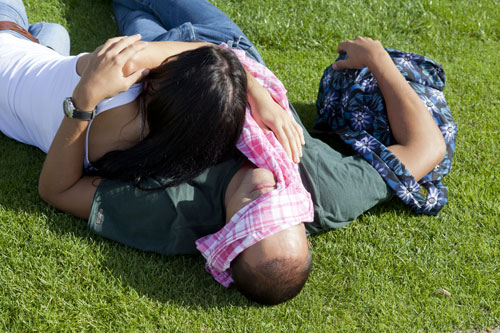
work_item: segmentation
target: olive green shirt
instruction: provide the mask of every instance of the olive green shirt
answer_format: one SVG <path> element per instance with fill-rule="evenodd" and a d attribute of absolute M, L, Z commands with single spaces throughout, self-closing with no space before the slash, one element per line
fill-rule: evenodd
<path fill-rule="evenodd" d="M 197 253 L 194 241 L 201 237 L 219 231 L 225 224 L 225 192 L 231 179 L 246 159 L 242 157 L 229 160 L 207 170 L 191 182 L 159 191 L 143 191 L 126 182 L 104 180 L 97 189 L 92 205 L 88 226 L 91 231 L 102 236 L 139 249 L 169 255 Z M 376 170 L 359 155 L 349 156 L 340 153 L 321 141 L 312 137 L 304 130 L 306 143 L 304 147 L 299 169 L 303 184 L 311 195 L 314 206 L 314 222 L 305 224 L 308 234 L 345 226 L 361 214 L 375 205 L 390 198 L 393 194 Z M 291 107 L 291 108 L 300 124 L 296 111 Z"/>

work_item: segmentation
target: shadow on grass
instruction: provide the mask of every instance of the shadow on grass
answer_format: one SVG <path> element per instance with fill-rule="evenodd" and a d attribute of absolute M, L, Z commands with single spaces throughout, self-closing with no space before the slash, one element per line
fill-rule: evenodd
<path fill-rule="evenodd" d="M 353 155 L 353 151 L 348 145 L 343 142 L 337 134 L 333 133 L 327 133 L 314 130 L 313 127 L 314 120 L 316 116 L 316 106 L 312 104 L 296 103 L 292 103 L 294 107 L 299 115 L 304 126 L 309 132 L 313 138 L 319 139 L 329 145 L 329 146 L 345 155 Z"/>
<path fill-rule="evenodd" d="M 228 290 L 217 284 L 204 269 L 204 260 L 199 256 L 184 256 L 170 257 L 138 251 L 129 247 L 104 239 L 89 232 L 84 221 L 59 212 L 42 202 L 37 193 L 38 176 L 42 166 L 45 155 L 37 149 L 14 141 L 0 135 L 0 171 L 1 205 L 7 209 L 21 213 L 26 213 L 49 217 L 44 222 L 51 232 L 62 235 L 71 234 L 98 248 L 99 255 L 104 271 L 109 273 L 127 286 L 134 289 L 139 295 L 164 303 L 174 303 L 184 307 L 195 307 L 210 308 L 224 306 L 259 306 L 249 302 L 232 289 Z M 373 208 L 370 212 L 377 215 L 389 211 L 400 210 L 402 205 L 393 201 Z M 322 139 L 337 149 L 349 154 L 349 149 L 335 136 L 323 135 Z M 310 113 L 313 106 L 304 104 L 296 103 L 295 107 L 300 115 Z"/>
<path fill-rule="evenodd" d="M 86 227 L 86 222 L 57 211 L 44 203 L 38 196 L 38 177 L 44 161 L 45 155 L 36 148 L 16 142 L 0 134 L 0 204 L 4 209 L 18 213 L 18 215 L 27 214 L 47 217 L 44 222 L 51 232 L 62 235 L 71 234 L 99 248 L 99 253 L 103 258 L 101 264 L 104 269 L 135 290 L 140 295 L 165 303 L 173 302 L 183 306 L 194 307 L 253 306 L 236 292 L 218 285 L 204 269 L 204 260 L 199 256 L 188 256 L 168 257 L 150 253 L 145 253 L 104 239 L 89 232 Z M 92 51 L 110 37 L 118 36 L 118 30 L 113 17 L 112 2 L 107 0 L 86 1 L 82 0 L 68 0 L 65 7 L 66 26 L 70 34 L 72 43 L 71 54 Z"/>
<path fill-rule="evenodd" d="M 95 0 L 91 1 L 83 0 L 70 0 L 65 3 L 65 10 L 66 26 L 71 38 L 71 54 L 77 54 L 83 52 L 92 52 L 98 46 L 102 44 L 108 39 L 119 35 L 118 29 L 113 14 L 112 5 L 112 1 L 108 0 Z"/>
<path fill-rule="evenodd" d="M 225 306 L 254 306 L 235 291 L 218 285 L 204 269 L 204 261 L 201 256 L 183 256 L 169 257 L 151 253 L 142 252 L 95 235 L 88 231 L 85 221 L 57 211 L 43 202 L 39 197 L 37 189 L 39 173 L 42 167 L 45 155 L 36 148 L 16 142 L 0 134 L 0 204 L 4 210 L 14 212 L 18 216 L 30 215 L 42 217 L 44 226 L 57 235 L 72 235 L 96 249 L 100 261 L 97 266 L 102 267 L 101 273 L 112 275 L 114 280 L 122 281 L 125 286 L 134 289 L 138 295 L 163 303 L 174 303 L 184 307 L 194 307 L 209 308 Z"/>
<path fill-rule="evenodd" d="M 205 260 L 199 255 L 169 257 L 156 254 L 137 251 L 118 244 L 113 244 L 105 254 L 103 265 L 114 275 L 119 277 L 126 285 L 132 288 L 139 294 L 162 303 L 174 303 L 182 307 L 195 309 L 200 308 L 204 309 L 226 307 L 238 307 L 259 306 L 248 301 L 233 288 L 227 289 L 217 283 L 204 269 Z"/>
<path fill-rule="evenodd" d="M 314 104 L 310 104 L 295 102 L 291 102 L 299 115 L 304 126 L 310 133 L 312 137 L 321 140 L 337 151 L 345 155 L 352 155 L 356 154 L 336 133 L 328 133 L 317 131 L 313 129 L 314 120 L 317 114 L 316 107 Z M 413 214 L 408 206 L 404 205 L 400 200 L 393 198 L 393 199 L 377 205 L 368 211 L 372 214 L 378 215 L 392 211 L 399 211 L 403 214 Z"/>
<path fill-rule="evenodd" d="M 40 212 L 44 205 L 39 198 L 38 193 L 38 178 L 43 162 L 45 155 L 37 148 L 20 143 L 6 137 L 0 132 L 0 204 L 7 209 L 23 212 Z"/>

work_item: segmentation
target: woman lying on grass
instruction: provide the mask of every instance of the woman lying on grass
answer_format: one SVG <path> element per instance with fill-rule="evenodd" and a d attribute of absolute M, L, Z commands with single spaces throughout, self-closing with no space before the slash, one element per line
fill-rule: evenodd
<path fill-rule="evenodd" d="M 6 22 L 0 28 L 0 85 L 3 91 L 0 98 L 0 132 L 18 141 L 36 146 L 48 154 L 40 179 L 40 193 L 42 198 L 57 208 L 80 217 L 87 217 L 92 197 L 81 183 L 98 184 L 98 177 L 88 177 L 82 182 L 76 182 L 73 176 L 66 179 L 60 169 L 72 169 L 68 162 L 85 168 L 100 177 L 130 181 L 140 188 L 143 179 L 150 177 L 163 179 L 160 188 L 183 183 L 199 175 L 203 170 L 224 160 L 235 152 L 235 145 L 243 126 L 247 101 L 257 110 L 267 110 L 258 103 L 276 103 L 254 98 L 262 88 L 249 76 L 233 52 L 208 43 L 159 42 L 147 43 L 139 41 L 140 36 L 112 38 L 92 53 L 71 57 L 59 54 L 50 48 L 67 53 L 70 46 L 53 44 L 45 41 L 62 40 L 69 41 L 66 31 L 60 25 L 48 24 L 54 29 L 37 29 L 37 36 L 47 47 L 38 44 L 26 30 L 34 31 L 40 24 L 29 26 L 22 0 L 17 1 L 0 1 L 0 21 Z M 290 127 L 293 131 L 289 142 L 297 141 L 298 126 L 286 113 L 264 118 L 269 128 L 275 128 L 273 120 L 285 118 L 277 132 L 286 137 Z M 78 140 L 85 140 L 84 150 L 67 149 Z M 288 149 L 298 159 L 299 144 Z M 131 72 L 138 60 L 142 67 Z M 66 135 L 71 128 L 72 133 L 70 141 Z"/>
<path fill-rule="evenodd" d="M 293 297 L 300 291 L 307 279 L 311 268 L 311 256 L 306 235 L 345 226 L 366 210 L 391 197 L 392 193 L 376 169 L 360 156 L 345 156 L 305 132 L 302 140 L 302 131 L 291 118 L 284 117 L 284 130 L 274 130 L 287 152 L 298 160 L 301 140 L 306 141 L 301 162 L 298 167 L 289 160 L 279 144 L 267 152 L 258 143 L 247 160 L 243 156 L 211 168 L 209 174 L 191 183 L 184 183 L 155 195 L 146 195 L 126 182 L 104 181 L 97 187 L 101 177 L 82 177 L 81 173 L 88 122 L 65 116 L 53 141 L 40 178 L 40 191 L 43 198 L 57 198 L 56 207 L 88 219 L 90 230 L 103 236 L 140 249 L 169 255 L 201 252 L 207 260 L 207 268 L 217 281 L 227 286 L 233 282 L 240 291 L 250 299 L 267 304 L 277 304 Z M 348 60 L 335 62 L 335 70 L 368 68 L 374 75 L 386 101 L 389 123 L 397 141 L 388 147 L 392 154 L 403 162 L 413 177 L 418 180 L 434 168 L 444 156 L 446 148 L 442 135 L 422 101 L 409 86 L 379 42 L 363 38 L 340 43 L 338 51 L 347 53 Z M 74 103 L 85 111 L 92 110 L 100 100 L 126 89 L 139 79 L 143 68 L 152 68 L 157 59 L 147 64 L 149 57 L 140 55 L 151 46 L 163 44 L 142 44 L 138 36 L 114 38 L 90 55 L 81 72 L 82 77 L 72 92 Z M 205 1 L 150 1 L 147 6 L 135 0 L 115 0 L 115 13 L 122 34 L 145 33 L 151 29 L 134 29 L 146 21 L 152 27 L 171 20 L 177 22 L 162 30 L 188 28 L 195 17 L 216 35 L 226 37 L 218 30 L 229 25 L 242 38 L 240 29 L 221 12 Z M 264 100 L 272 114 L 283 114 L 283 108 L 289 108 L 294 115 L 300 121 L 284 97 L 281 106 L 251 82 L 249 102 Z M 265 73 L 262 60 L 255 49 L 253 59 L 261 62 L 258 66 L 242 56 L 243 61 L 256 69 L 257 75 Z M 255 124 L 256 143 L 275 142 L 273 135 L 266 135 Z M 118 138 L 127 133 L 127 125 L 136 118 L 137 109 L 132 110 L 129 118 L 119 126 Z M 264 78 L 277 84 L 274 94 L 285 95 L 285 90 L 275 77 L 269 75 Z M 140 140 L 140 122 L 132 126 L 133 140 Z M 148 80 L 148 90 L 155 91 L 158 87 L 154 80 Z M 361 140 L 358 147 L 371 148 Z M 252 113 L 258 124 L 259 113 Z M 94 123 L 88 136 L 97 128 Z M 103 122 L 102 129 L 104 133 L 108 130 Z M 110 122 L 120 119 L 118 114 Z M 291 178 L 285 180 L 284 172 Z M 132 32 L 123 28 L 132 27 Z"/>

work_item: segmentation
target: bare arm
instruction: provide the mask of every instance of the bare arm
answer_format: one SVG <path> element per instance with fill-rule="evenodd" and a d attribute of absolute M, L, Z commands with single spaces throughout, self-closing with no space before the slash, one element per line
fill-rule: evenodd
<path fill-rule="evenodd" d="M 331 66 L 335 69 L 368 67 L 373 74 L 378 83 L 385 101 L 391 130 L 398 144 L 388 147 L 408 169 L 415 179 L 419 180 L 435 167 L 444 157 L 446 147 L 444 140 L 438 127 L 424 104 L 399 71 L 379 41 L 374 41 L 369 38 L 356 37 L 356 39 L 340 43 L 338 47 L 338 52 L 346 51 L 348 59 L 337 61 Z"/>
<path fill-rule="evenodd" d="M 144 48 L 138 52 L 130 59 L 127 62 L 123 67 L 123 75 L 128 76 L 138 71 L 146 68 L 151 69 L 162 64 L 165 59 L 183 52 L 212 44 L 203 42 L 189 42 L 167 41 L 160 41 L 158 42 L 144 42 Z M 80 76 L 92 57 L 91 53 L 82 55 L 78 60 L 77 67 L 77 72 Z"/>
<path fill-rule="evenodd" d="M 302 147 L 305 143 L 302 127 L 296 122 L 294 118 L 283 109 L 272 97 L 266 89 L 261 86 L 249 72 L 247 72 L 248 88 L 248 102 L 251 108 L 253 117 L 261 128 L 272 130 L 278 140 L 295 163 L 299 163 L 302 156 Z"/>
<path fill-rule="evenodd" d="M 82 167 L 83 161 L 85 136 L 88 125 L 88 121 L 64 118 L 52 144 L 46 159 L 40 176 L 39 187 L 39 191 L 41 198 L 51 205 L 61 210 L 82 218 L 89 218 L 91 204 L 96 188 L 100 181 L 97 177 L 82 177 Z"/>
<path fill-rule="evenodd" d="M 302 155 L 302 147 L 304 140 L 302 129 L 289 114 L 288 114 L 275 102 L 267 91 L 255 79 L 247 70 L 248 100 L 252 110 L 252 114 L 259 125 L 264 129 L 271 129 L 279 141 L 282 145 L 289 156 L 297 163 Z M 167 58 L 183 52 L 212 44 L 204 42 L 185 42 L 164 41 L 160 42 L 147 42 L 146 47 L 131 58 L 124 67 L 124 75 L 129 75 L 140 69 L 145 68 L 151 69 L 160 65 Z"/>
<path fill-rule="evenodd" d="M 123 68 L 123 72 L 125 76 L 130 75 L 138 70 L 145 68 L 152 69 L 162 64 L 165 59 L 183 52 L 195 49 L 212 44 L 204 42 L 189 42 L 167 41 L 160 41 L 156 42 L 145 42 L 145 48 L 138 52 L 127 62 Z"/>
<path fill-rule="evenodd" d="M 86 131 L 88 127 L 88 121 L 64 117 L 62 122 L 48 152 L 40 175 L 39 186 L 39 193 L 43 200 L 61 210 L 82 218 L 88 218 L 93 197 L 100 181 L 99 177 L 82 177 L 82 167 L 83 163 Z M 126 90 L 143 75 L 140 71 L 128 77 L 123 76 L 122 69 L 127 60 L 145 46 L 137 41 L 141 36 L 132 36 L 125 38 L 116 38 L 110 40 L 91 54 L 86 65 L 82 70 L 82 78 L 74 90 L 72 98 L 76 107 L 83 111 L 92 111 L 102 99 L 113 96 L 122 91 Z"/>

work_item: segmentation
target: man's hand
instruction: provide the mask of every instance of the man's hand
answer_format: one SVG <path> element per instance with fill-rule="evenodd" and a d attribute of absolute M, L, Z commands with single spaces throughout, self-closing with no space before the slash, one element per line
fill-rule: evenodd
<path fill-rule="evenodd" d="M 442 134 L 425 105 L 417 94 L 407 82 L 379 41 L 375 41 L 369 38 L 357 37 L 355 39 L 338 44 L 338 52 L 346 52 L 348 59 L 335 61 L 332 66 L 335 70 L 347 68 L 359 69 L 368 67 L 377 81 L 385 102 L 391 132 L 397 143 L 387 147 L 405 166 L 417 181 L 423 177 L 437 165 L 445 155 L 446 147 Z"/>
<path fill-rule="evenodd" d="M 339 70 L 348 68 L 351 69 L 361 69 L 365 67 L 370 67 L 375 62 L 383 58 L 389 57 L 388 53 L 385 50 L 380 42 L 376 40 L 372 40 L 371 38 L 357 36 L 354 40 L 349 40 L 338 44 L 337 53 L 345 52 L 347 55 L 347 59 L 343 60 L 338 60 L 332 64 L 333 70 Z"/>

